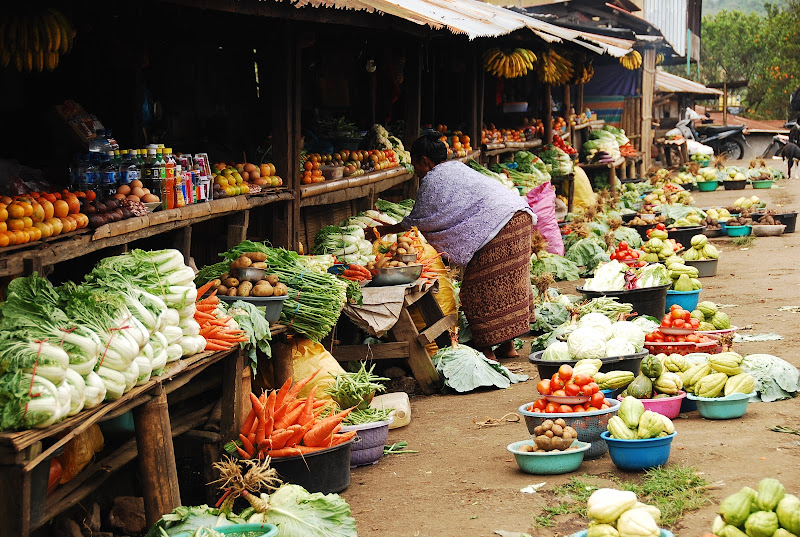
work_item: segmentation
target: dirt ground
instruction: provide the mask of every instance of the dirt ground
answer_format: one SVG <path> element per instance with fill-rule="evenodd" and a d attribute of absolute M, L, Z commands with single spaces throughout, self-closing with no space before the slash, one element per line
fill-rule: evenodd
<path fill-rule="evenodd" d="M 571 476 L 611 474 L 634 481 L 639 474 L 617 471 L 608 454 L 599 459 L 585 462 L 576 473 L 557 476 L 538 476 L 521 473 L 506 448 L 509 443 L 529 437 L 524 421 L 480 429 L 475 422 L 500 417 L 537 398 L 535 387 L 538 378 L 536 368 L 527 361 L 528 347 L 520 358 L 502 361 L 532 376 L 529 381 L 504 389 L 457 395 L 414 396 L 411 401 L 413 419 L 408 426 L 389 431 L 389 443 L 404 441 L 419 454 L 388 455 L 373 466 L 353 469 L 350 487 L 342 494 L 350 504 L 361 535 L 379 535 L 383 537 L 489 537 L 497 530 L 524 532 L 543 537 L 567 535 L 586 527 L 586 521 L 574 515 L 561 515 L 553 528 L 535 527 L 535 518 L 552 497 L 545 492 L 555 485 L 567 483 Z M 687 514 L 672 530 L 679 536 L 698 536 L 709 530 L 720 500 L 745 485 L 753 487 L 766 475 L 784 482 L 788 492 L 800 493 L 800 437 L 766 430 L 770 425 L 785 425 L 800 429 L 800 406 L 797 400 L 750 404 L 744 418 L 727 422 L 703 420 L 696 412 L 682 415 L 674 421 L 678 434 L 673 442 L 669 464 L 692 465 L 711 483 L 719 484 L 707 492 L 711 502 L 704 508 Z M 722 252 L 717 277 L 705 278 L 701 299 L 727 305 L 733 324 L 752 334 L 774 332 L 783 336 L 782 341 L 738 343 L 734 349 L 742 354 L 771 353 L 800 367 L 800 314 L 777 310 L 781 306 L 800 305 L 800 275 L 793 266 L 800 260 L 800 232 L 779 237 L 757 238 L 749 248 L 736 248 L 727 237 L 711 240 Z M 695 192 L 696 207 L 727 206 L 740 196 L 757 194 L 773 208 L 800 209 L 800 181 L 785 180 L 771 190 Z M 539 494 L 520 493 L 524 486 L 546 482 Z M 576 282 L 559 284 L 559 290 L 575 294 Z"/>

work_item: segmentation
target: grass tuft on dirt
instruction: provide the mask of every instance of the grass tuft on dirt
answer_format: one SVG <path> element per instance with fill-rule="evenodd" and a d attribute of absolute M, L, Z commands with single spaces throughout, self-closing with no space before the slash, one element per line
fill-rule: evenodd
<path fill-rule="evenodd" d="M 732 240 L 732 244 L 740 248 L 749 248 L 755 241 L 755 237 L 751 235 L 747 235 L 749 236 L 737 237 Z"/>
<path fill-rule="evenodd" d="M 535 527 L 552 527 L 557 523 L 555 516 L 574 514 L 586 519 L 586 504 L 589 497 L 598 488 L 609 487 L 632 491 L 636 493 L 640 501 L 658 507 L 662 514 L 662 527 L 673 526 L 682 518 L 685 512 L 698 509 L 710 501 L 706 496 L 707 483 L 693 467 L 677 465 L 666 467 L 659 467 L 646 471 L 639 481 L 622 480 L 613 474 L 595 475 L 584 474 L 570 478 L 570 482 L 564 485 L 554 487 L 549 493 L 556 504 L 548 503 L 542 506 L 542 513 L 534 518 Z"/>

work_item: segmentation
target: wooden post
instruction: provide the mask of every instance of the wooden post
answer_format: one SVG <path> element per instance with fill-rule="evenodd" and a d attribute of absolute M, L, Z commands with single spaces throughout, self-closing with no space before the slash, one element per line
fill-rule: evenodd
<path fill-rule="evenodd" d="M 652 125 L 653 111 L 653 98 L 655 83 L 655 66 L 656 52 L 655 48 L 649 47 L 644 49 L 643 62 L 642 87 L 641 140 L 641 150 L 644 168 L 647 169 L 651 166 L 651 155 L 653 135 Z"/>
<path fill-rule="evenodd" d="M 584 84 L 579 84 L 576 88 L 576 112 L 578 115 L 582 114 L 584 106 Z"/>
<path fill-rule="evenodd" d="M 249 224 L 250 210 L 244 210 L 239 212 L 231 214 L 228 221 L 227 240 L 227 246 L 229 249 L 239 244 L 247 238 L 247 231 Z"/>
<path fill-rule="evenodd" d="M 469 135 L 471 143 L 473 147 L 479 147 L 481 138 L 482 113 L 481 112 L 483 72 L 481 58 L 481 47 L 476 43 L 469 45 L 468 72 L 468 103 L 469 109 L 468 113 L 469 123 L 467 134 Z"/>
<path fill-rule="evenodd" d="M 290 339 L 288 342 L 284 336 L 280 336 L 271 342 L 273 373 L 273 381 L 275 387 L 279 387 L 288 379 L 293 377 L 293 346 Z"/>
<path fill-rule="evenodd" d="M 405 68 L 404 81 L 406 95 L 405 96 L 405 129 L 403 142 L 406 149 L 410 149 L 411 145 L 420 135 L 421 113 L 421 57 L 422 51 L 421 44 L 417 41 L 413 41 L 408 43 Z"/>
<path fill-rule="evenodd" d="M 727 126 L 728 122 L 728 117 L 727 119 L 728 112 L 727 108 L 728 96 L 727 81 L 723 81 L 723 102 L 722 109 L 723 125 Z"/>
<path fill-rule="evenodd" d="M 140 479 L 143 491 L 147 527 L 154 525 L 162 515 L 170 512 L 176 507 L 181 505 L 180 496 L 167 398 L 163 384 L 153 390 L 154 398 L 132 410 L 135 425 Z"/>
<path fill-rule="evenodd" d="M 174 247 L 182 253 L 186 262 L 188 263 L 191 255 L 191 250 L 192 226 L 185 226 L 174 231 Z"/>
<path fill-rule="evenodd" d="M 564 118 L 569 126 L 571 123 L 570 113 L 571 103 L 571 87 L 569 84 L 565 84 L 563 88 L 563 96 Z"/>
<path fill-rule="evenodd" d="M 240 349 L 225 359 L 222 382 L 222 411 L 220 421 L 220 433 L 224 442 L 237 438 L 243 419 L 241 412 L 243 398 L 249 396 L 243 392 L 242 375 L 244 367 L 244 352 Z"/>
<path fill-rule="evenodd" d="M 551 143 L 553 139 L 553 123 L 552 112 L 551 89 L 551 85 L 547 84 L 544 87 L 544 96 L 543 94 L 545 115 L 544 120 L 544 128 L 543 141 L 545 145 Z"/>
<path fill-rule="evenodd" d="M 398 342 L 407 341 L 409 346 L 408 351 L 408 363 L 416 380 L 419 382 L 421 390 L 428 395 L 436 393 L 441 386 L 442 382 L 440 377 L 424 346 L 417 341 L 418 332 L 407 308 L 404 307 L 400 312 L 398 320 L 390 331 L 394 340 Z"/>
<path fill-rule="evenodd" d="M 4 523 L 0 527 L 0 537 L 13 537 L 28 536 L 32 523 L 39 522 L 30 520 L 31 498 L 31 473 L 23 470 L 25 462 L 32 460 L 41 454 L 42 450 L 41 442 L 36 442 L 21 453 L 6 456 L 4 451 L 3 460 L 10 459 L 7 464 L 0 465 L 0 479 L 4 486 L 0 488 L 0 514 Z M 14 458 L 18 459 L 17 464 L 11 463 Z"/>

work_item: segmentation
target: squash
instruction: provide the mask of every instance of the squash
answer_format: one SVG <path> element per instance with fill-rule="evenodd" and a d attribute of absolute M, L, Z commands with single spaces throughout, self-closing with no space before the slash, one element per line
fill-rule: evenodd
<path fill-rule="evenodd" d="M 653 389 L 652 380 L 643 374 L 640 374 L 629 384 L 626 390 L 629 395 L 638 399 L 647 399 L 651 397 Z"/>
<path fill-rule="evenodd" d="M 642 361 L 640 367 L 640 373 L 651 379 L 655 379 L 659 377 L 663 371 L 663 366 L 660 360 L 655 355 L 647 355 Z"/>
<path fill-rule="evenodd" d="M 625 440 L 632 440 L 636 439 L 636 433 L 628 427 L 624 421 L 618 416 L 612 416 L 609 420 L 607 426 L 608 431 L 613 438 Z"/>
<path fill-rule="evenodd" d="M 738 492 L 724 499 L 720 506 L 719 511 L 725 523 L 734 526 L 741 526 L 750 514 L 751 506 L 756 494 L 754 490 L 747 487 L 745 487 Z"/>
<path fill-rule="evenodd" d="M 745 532 L 751 537 L 771 537 L 778 529 L 779 525 L 776 513 L 769 511 L 756 511 L 749 516 L 745 522 Z"/>
<path fill-rule="evenodd" d="M 637 428 L 641 417 L 645 410 L 643 403 L 638 399 L 632 396 L 625 396 L 619 407 L 618 416 L 625 425 L 627 427 L 631 429 Z"/>
<path fill-rule="evenodd" d="M 587 530 L 586 537 L 619 537 L 619 533 L 616 528 L 612 525 L 608 524 L 595 524 L 589 526 Z"/>
<path fill-rule="evenodd" d="M 645 411 L 640 418 L 637 433 L 637 438 L 641 439 L 656 438 L 664 431 L 664 423 L 661 418 L 661 415 L 652 411 L 646 410 Z"/>
<path fill-rule="evenodd" d="M 736 393 L 741 393 L 748 394 L 754 392 L 754 380 L 752 376 L 746 373 L 742 373 L 737 375 L 729 377 L 726 382 L 724 389 L 724 395 L 727 396 Z"/>
<path fill-rule="evenodd" d="M 800 534 L 800 498 L 794 495 L 789 494 L 785 494 L 778 504 L 776 510 L 779 520 L 780 526 L 795 534 Z"/>
<path fill-rule="evenodd" d="M 631 509 L 621 514 L 617 523 L 617 528 L 621 537 L 659 537 L 662 532 L 649 512 L 643 509 Z"/>
<path fill-rule="evenodd" d="M 720 395 L 725 386 L 728 378 L 726 374 L 722 373 L 713 373 L 700 379 L 694 387 L 694 391 L 697 396 L 707 398 L 714 398 Z"/>
<path fill-rule="evenodd" d="M 637 502 L 637 498 L 635 492 L 604 488 L 600 488 L 593 492 L 587 501 L 587 515 L 593 520 L 599 523 L 608 524 L 613 524 L 626 511 L 634 506 Z"/>
<path fill-rule="evenodd" d="M 759 483 L 757 489 L 757 495 L 755 501 L 755 506 L 758 510 L 767 511 L 771 511 L 775 510 L 778 504 L 785 494 L 785 488 L 777 479 L 771 478 L 764 478 Z"/>

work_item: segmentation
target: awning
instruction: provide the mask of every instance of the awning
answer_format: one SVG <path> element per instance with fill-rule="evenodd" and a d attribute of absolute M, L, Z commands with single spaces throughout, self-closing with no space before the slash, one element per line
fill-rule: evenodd
<path fill-rule="evenodd" d="M 723 91 L 707 87 L 701 84 L 661 70 L 657 70 L 655 74 L 655 82 L 656 90 L 665 93 L 684 93 L 708 95 L 722 95 Z"/>

